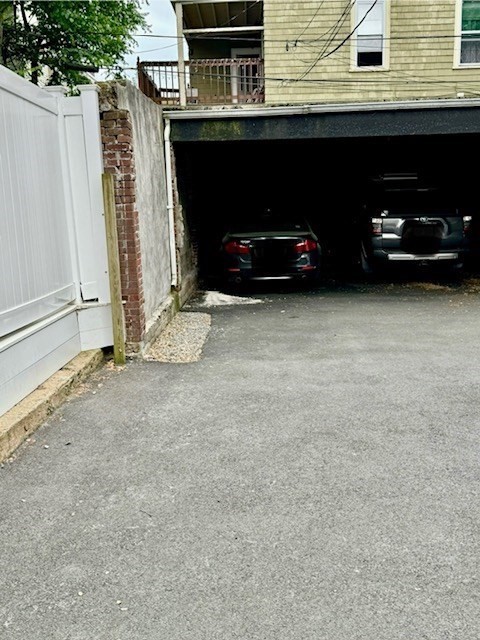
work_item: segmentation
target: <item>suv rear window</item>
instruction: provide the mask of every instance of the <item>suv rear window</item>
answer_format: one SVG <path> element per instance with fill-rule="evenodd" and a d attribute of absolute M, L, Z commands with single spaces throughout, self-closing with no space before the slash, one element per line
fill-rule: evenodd
<path fill-rule="evenodd" d="M 374 210 L 390 217 L 400 215 L 410 216 L 421 215 L 436 215 L 455 216 L 459 215 L 458 209 L 448 196 L 437 191 L 391 189 L 375 195 L 371 197 L 370 201 L 367 205 L 368 210 Z"/>

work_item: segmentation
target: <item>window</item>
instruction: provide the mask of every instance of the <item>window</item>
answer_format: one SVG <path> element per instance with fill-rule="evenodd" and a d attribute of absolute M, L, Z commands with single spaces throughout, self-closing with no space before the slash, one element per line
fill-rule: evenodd
<path fill-rule="evenodd" d="M 355 65 L 358 67 L 373 67 L 377 66 L 382 67 L 385 63 L 385 49 L 384 45 L 385 31 L 385 18 L 386 0 L 357 0 L 355 5 L 356 47 L 356 56 Z"/>
<path fill-rule="evenodd" d="M 460 64 L 480 64 L 480 0 L 463 0 L 462 7 L 461 30 L 461 43 Z"/>

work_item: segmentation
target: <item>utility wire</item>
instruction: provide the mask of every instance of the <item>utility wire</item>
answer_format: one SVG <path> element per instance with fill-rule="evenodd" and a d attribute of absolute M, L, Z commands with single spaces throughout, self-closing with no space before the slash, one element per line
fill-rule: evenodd
<path fill-rule="evenodd" d="M 461 85 L 462 81 L 443 80 L 439 79 L 411 78 L 400 79 L 390 78 L 377 78 L 373 79 L 361 78 L 352 78 L 340 79 L 342 78 L 309 79 L 305 78 L 301 82 L 308 85 L 324 85 L 328 84 L 339 85 L 348 85 L 352 86 L 359 85 L 368 85 L 421 84 L 450 84 Z M 297 78 L 263 76 L 255 79 L 284 83 L 296 83 L 300 82 Z M 231 79 L 231 75 L 226 73 L 212 73 L 196 72 L 203 78 Z M 136 67 L 129 67 L 113 66 L 111 67 L 100 67 L 105 70 L 122 71 L 136 71 Z M 142 67 L 156 66 L 156 62 L 141 62 Z M 480 83 L 480 77 L 477 79 L 469 79 L 463 82 L 473 83 L 475 84 Z M 181 72 L 176 71 L 178 75 L 191 75 L 189 71 Z"/>
<path fill-rule="evenodd" d="M 351 32 L 332 50 L 321 57 L 320 60 L 328 58 L 341 48 L 356 32 L 361 25 L 365 21 L 369 14 L 374 8 L 377 4 L 379 0 L 375 0 L 371 6 L 365 14 L 361 21 L 357 24 Z"/>
<path fill-rule="evenodd" d="M 397 78 L 372 80 L 364 79 L 315 79 L 305 79 L 301 82 L 308 86 L 316 85 L 326 87 L 331 91 L 336 91 L 344 94 L 349 92 L 355 95 L 358 94 L 358 85 L 375 85 L 378 90 L 405 89 L 409 86 L 413 88 L 418 85 L 441 86 L 451 86 L 456 92 L 461 91 L 469 94 L 480 95 L 480 87 L 471 85 L 478 85 L 480 80 L 471 79 L 464 81 L 458 81 L 435 79 L 433 77 L 425 78 L 406 77 L 405 79 Z M 277 77 L 263 77 L 258 80 L 265 80 L 287 85 L 297 80 L 293 78 Z M 231 78 L 230 74 L 208 73 L 201 73 L 202 78 L 227 79 Z M 131 71 L 139 71 L 134 67 L 101 67 L 101 69 L 112 72 Z M 430 99 L 446 99 L 451 98 L 451 93 L 447 94 L 430 95 Z M 305 103 L 304 99 L 296 101 L 289 96 L 289 102 Z M 191 73 L 187 71 L 183 74 L 191 77 Z M 151 76 L 147 74 L 152 82 L 156 84 Z M 157 90 L 161 91 L 161 87 L 156 86 Z"/>
<path fill-rule="evenodd" d="M 344 23 L 344 17 L 347 11 L 350 12 L 355 0 L 349 0 L 342 13 L 342 14 L 335 24 L 334 27 L 334 33 L 333 37 L 328 40 L 324 45 L 319 53 L 314 60 L 302 74 L 298 78 L 299 81 L 304 79 L 312 70 L 325 55 L 328 48 L 333 41 L 333 39 L 338 33 Z M 364 21 L 368 14 L 368 13 L 364 17 Z M 373 8 L 373 4 L 370 9 L 371 10 Z M 375 0 L 376 4 L 377 0 Z"/>
<path fill-rule="evenodd" d="M 400 41 L 404 40 L 409 41 L 438 40 L 444 40 L 457 39 L 465 37 L 463 34 L 425 34 L 419 35 L 414 34 L 410 35 L 392 36 L 382 38 L 385 40 Z M 206 40 L 214 40 L 225 39 L 225 35 L 218 35 L 198 34 L 193 36 L 189 34 L 189 40 L 199 39 Z M 313 45 L 324 40 L 323 36 L 327 35 L 333 29 L 331 28 L 324 34 L 315 39 L 302 39 L 296 40 L 297 44 L 309 45 Z M 142 37 L 166 39 L 181 39 L 181 37 L 167 34 L 137 34 L 133 37 Z M 258 38 L 253 38 L 238 36 L 231 36 L 229 33 L 228 40 L 258 41 Z M 281 39 L 272 39 L 266 38 L 263 42 L 275 44 L 285 44 L 285 40 Z M 102 33 L 97 31 L 93 32 L 83 31 L 82 33 L 89 33 L 93 35 L 101 35 Z M 332 39 L 328 38 L 329 42 Z"/>
<path fill-rule="evenodd" d="M 341 15 L 337 21 L 332 28 L 332 32 L 330 36 L 324 44 L 323 48 L 321 50 L 320 55 L 322 55 L 326 52 L 328 48 L 334 41 L 345 23 L 345 22 L 350 15 L 352 8 L 354 5 L 355 0 L 348 0 Z"/>
<path fill-rule="evenodd" d="M 296 47 L 298 42 L 302 36 L 303 36 L 310 27 L 317 16 L 324 3 L 324 0 L 322 0 L 308 23 L 297 38 L 293 41 L 294 46 Z M 286 45 L 286 49 L 288 52 L 289 48 L 289 41 L 287 41 Z"/>
<path fill-rule="evenodd" d="M 133 53 L 136 55 L 158 51 L 167 49 L 172 48 L 177 48 L 177 42 L 173 44 L 167 45 L 160 47 L 155 48 L 146 50 L 136 51 Z"/>
<path fill-rule="evenodd" d="M 415 34 L 384 37 L 383 40 L 400 41 L 449 40 L 459 39 L 465 37 L 463 34 L 428 34 Z M 139 34 L 132 34 L 132 38 L 153 38 L 179 40 L 183 38 L 183 36 L 168 34 L 137 33 Z M 324 33 L 315 39 L 300 39 L 295 40 L 296 44 L 312 45 L 325 40 L 331 41 L 333 38 L 325 38 L 331 31 L 333 26 Z M 205 34 L 189 34 L 189 40 L 199 39 L 206 40 L 212 40 L 225 39 L 225 35 Z M 92 35 L 104 35 L 107 33 L 112 36 L 124 34 L 110 30 L 107 31 L 83 29 L 78 33 Z M 234 36 L 229 33 L 228 40 L 236 40 L 257 42 L 258 38 L 245 37 L 241 36 Z M 285 39 L 273 38 L 264 38 L 262 42 L 276 44 L 285 44 Z"/>
<path fill-rule="evenodd" d="M 302 40 L 300 35 L 293 43 L 296 48 L 300 44 L 304 44 L 308 43 L 319 42 L 325 39 L 326 42 L 329 43 L 337 36 L 338 31 L 337 27 L 345 13 L 346 9 L 350 6 L 352 0 L 348 0 L 347 6 L 342 13 L 342 15 L 337 22 L 333 25 L 329 27 L 329 29 L 313 40 Z M 286 41 L 286 50 L 289 51 L 289 46 L 292 41 Z M 264 42 L 274 42 L 276 41 L 266 40 L 264 38 Z M 301 34 L 302 36 L 305 32 L 305 29 Z M 343 21 L 340 27 L 343 26 Z"/>
<path fill-rule="evenodd" d="M 420 76 L 403 71 L 399 69 L 388 70 L 381 70 L 380 73 L 387 72 L 388 74 L 388 78 L 394 81 L 397 76 L 415 81 L 421 83 L 427 80 L 432 81 L 432 85 L 438 83 L 438 78 L 434 76 Z M 366 67 L 361 69 L 361 73 L 379 73 L 379 69 Z M 337 56 L 343 61 L 350 63 L 350 56 L 337 52 Z M 455 89 L 459 83 L 459 81 L 454 79 L 449 81 Z M 305 65 L 309 63 L 309 61 L 304 60 Z M 379 81 L 383 80 L 379 77 Z"/>
<path fill-rule="evenodd" d="M 435 40 L 444 40 L 464 38 L 464 34 L 427 34 L 417 35 L 411 34 L 413 35 L 389 36 L 384 36 L 384 40 L 402 41 L 403 40 L 412 41 Z M 310 46 L 323 41 L 326 40 L 330 42 L 332 38 L 324 38 L 323 36 L 328 35 L 333 28 L 332 26 L 325 34 L 315 39 L 302 39 L 297 41 L 297 44 L 310 45 Z M 225 39 L 225 36 L 207 35 L 199 35 L 188 39 L 205 39 L 210 40 Z M 286 42 L 284 40 L 274 39 L 267 39 L 269 38 L 263 40 L 264 42 L 277 44 Z M 259 40 L 254 38 L 230 36 L 229 33 L 228 40 L 234 39 L 241 40 Z M 170 38 L 177 38 L 177 36 L 160 36 L 155 35 L 149 37 Z"/>

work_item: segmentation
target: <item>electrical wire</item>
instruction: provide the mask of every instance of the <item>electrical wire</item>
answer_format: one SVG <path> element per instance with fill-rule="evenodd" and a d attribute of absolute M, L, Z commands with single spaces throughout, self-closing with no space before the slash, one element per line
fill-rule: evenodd
<path fill-rule="evenodd" d="M 460 81 L 445 80 L 437 79 L 426 80 L 425 78 L 411 78 L 399 79 L 377 78 L 373 79 L 361 78 L 342 78 L 309 79 L 305 78 L 301 82 L 307 85 L 317 85 L 322 86 L 330 84 L 335 85 L 377 85 L 381 84 L 385 85 L 394 84 L 439 84 L 446 85 L 450 84 L 461 85 Z M 266 76 L 262 76 L 259 80 L 263 80 L 284 83 L 296 83 L 299 81 L 295 78 Z M 231 75 L 226 73 L 211 73 L 197 72 L 203 78 L 231 79 Z M 135 71 L 136 67 L 132 67 L 110 66 L 112 67 L 100 67 L 105 70 L 122 71 Z M 157 66 L 156 62 L 148 62 L 142 61 L 140 67 Z M 475 84 L 480 83 L 480 76 L 478 80 L 469 78 L 466 82 Z M 178 75 L 190 75 L 190 71 L 181 72 L 177 71 Z"/>
<path fill-rule="evenodd" d="M 411 35 L 393 36 L 383 37 L 383 40 L 396 41 L 413 41 L 436 40 L 453 40 L 465 37 L 463 34 L 428 34 L 416 35 Z M 140 37 L 166 39 L 175 39 L 173 40 L 183 39 L 183 36 L 177 36 L 169 34 L 135 34 L 131 37 L 138 38 Z M 193 36 L 189 33 L 189 40 L 201 39 L 202 40 L 213 40 L 211 41 L 226 39 L 226 35 L 216 35 L 200 34 Z M 228 35 L 228 40 L 232 40 L 258 42 L 259 38 L 236 36 Z M 323 37 L 310 40 L 297 40 L 297 45 L 301 45 L 310 46 L 322 41 Z M 285 44 L 285 39 L 277 39 L 267 38 L 261 40 L 265 43 L 278 44 Z M 81 34 L 103 35 L 104 32 L 82 30 Z M 120 35 L 113 32 L 108 32 L 114 35 Z M 325 34 L 331 32 L 330 28 Z"/>
<path fill-rule="evenodd" d="M 414 90 L 418 85 L 441 86 L 452 86 L 456 94 L 460 91 L 470 94 L 480 95 L 480 88 L 470 86 L 479 84 L 480 80 L 469 80 L 465 83 L 451 80 L 431 79 L 407 77 L 403 78 L 379 79 L 370 80 L 364 79 L 304 79 L 302 83 L 308 86 L 316 85 L 329 88 L 330 91 L 339 92 L 343 95 L 347 94 L 358 95 L 358 85 L 375 85 L 377 90 L 406 90 L 409 86 Z M 287 85 L 296 79 L 281 77 L 266 77 L 260 79 Z M 225 79 L 231 78 L 230 74 L 208 73 L 201 73 L 202 78 Z M 102 67 L 102 69 L 112 72 L 131 71 L 139 71 L 133 67 Z M 429 99 L 447 99 L 452 97 L 451 93 L 430 95 Z M 305 104 L 305 99 L 296 100 L 289 95 L 288 102 Z M 187 70 L 184 74 L 191 76 Z M 155 79 L 150 77 L 151 81 Z"/>
<path fill-rule="evenodd" d="M 450 40 L 459 39 L 465 37 L 463 34 L 418 34 L 383 37 L 384 40 L 397 41 L 413 41 L 436 40 Z M 132 34 L 132 38 L 149 38 L 170 39 L 174 40 L 183 39 L 183 36 L 178 36 L 170 34 L 161 34 L 141 33 L 139 34 Z M 323 37 L 331 32 L 332 27 L 316 39 L 299 39 L 295 41 L 299 45 L 312 45 L 327 39 Z M 195 35 L 189 34 L 189 40 L 199 39 L 204 40 L 214 40 L 225 39 L 226 35 L 202 34 Z M 245 37 L 241 36 L 232 36 L 229 32 L 227 40 L 236 40 L 257 42 L 258 38 Z M 285 39 L 265 38 L 262 42 L 274 44 L 285 44 Z M 97 31 L 82 30 L 80 34 L 97 35 L 103 35 L 107 32 Z M 109 30 L 108 33 L 113 36 L 122 34 Z M 328 42 L 332 39 L 328 37 Z"/>
<path fill-rule="evenodd" d="M 167 49 L 172 48 L 177 48 L 177 42 L 173 44 L 168 45 L 161 47 L 159 47 L 147 50 L 135 51 L 134 54 L 136 55 L 158 51 Z"/>
<path fill-rule="evenodd" d="M 366 19 L 370 13 L 378 3 L 378 0 L 374 0 L 373 4 L 371 6 L 367 11 L 362 19 L 346 37 L 333 49 L 329 52 L 324 55 L 321 59 L 325 59 L 331 56 L 343 46 L 356 32 Z"/>
<path fill-rule="evenodd" d="M 321 50 L 320 55 L 324 54 L 328 48 L 334 41 L 351 13 L 352 8 L 354 4 L 355 0 L 348 0 L 348 1 L 343 10 L 342 13 L 337 21 L 333 26 L 331 35 L 326 41 L 322 49 Z"/>
<path fill-rule="evenodd" d="M 381 69 L 369 67 L 365 67 L 361 69 L 361 73 L 373 73 L 375 74 L 384 72 L 388 73 L 388 78 L 394 79 L 396 75 L 404 77 L 410 79 L 414 79 L 421 83 L 426 80 L 430 80 L 433 82 L 437 80 L 437 76 L 420 76 L 403 71 L 400 69 Z M 337 56 L 343 61 L 350 63 L 351 61 L 350 56 L 337 52 Z M 308 60 L 302 60 L 301 62 L 305 64 L 309 64 L 311 62 Z M 458 84 L 458 80 L 452 80 L 452 84 Z"/>
<path fill-rule="evenodd" d="M 299 40 L 306 32 L 310 27 L 317 16 L 324 3 L 325 0 L 322 0 L 306 26 L 302 31 L 298 37 L 293 41 L 294 46 L 296 47 Z M 286 49 L 288 52 L 289 46 L 289 41 L 287 41 L 286 45 Z"/>
<path fill-rule="evenodd" d="M 346 13 L 351 11 L 351 7 L 355 0 L 349 0 L 337 22 L 334 25 L 332 33 L 332 37 L 326 42 L 312 63 L 308 66 L 307 70 L 300 74 L 298 78 L 299 81 L 306 77 L 323 57 L 326 51 L 342 27 L 345 21 L 346 17 Z"/>

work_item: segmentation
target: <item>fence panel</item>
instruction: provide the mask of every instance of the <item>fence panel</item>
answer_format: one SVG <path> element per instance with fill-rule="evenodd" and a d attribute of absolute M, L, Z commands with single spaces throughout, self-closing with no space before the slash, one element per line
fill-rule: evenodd
<path fill-rule="evenodd" d="M 4 69 L 0 69 L 0 274 L 0 337 L 11 333 L 59 310 L 75 300 L 75 290 L 66 216 L 58 131 L 58 118 L 55 98 L 15 77 Z"/>
<path fill-rule="evenodd" d="M 81 351 L 113 344 L 101 175 L 103 170 L 97 93 L 95 86 L 80 87 L 80 97 L 65 97 L 63 88 L 41 89 L 0 66 L 0 415 L 7 411 Z"/>

